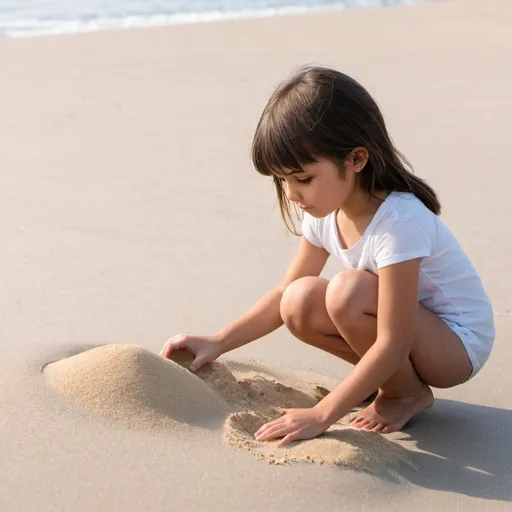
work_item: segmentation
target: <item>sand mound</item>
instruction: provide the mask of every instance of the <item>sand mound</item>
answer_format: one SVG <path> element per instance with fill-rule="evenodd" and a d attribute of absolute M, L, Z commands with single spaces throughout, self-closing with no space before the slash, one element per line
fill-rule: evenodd
<path fill-rule="evenodd" d="M 310 394 L 280 383 L 276 379 L 266 375 L 261 371 L 248 371 L 237 377 L 224 365 L 216 362 L 206 364 L 197 371 L 196 375 L 211 387 L 227 402 L 232 406 L 240 410 L 255 409 L 262 411 L 271 411 L 275 408 L 305 408 L 314 406 L 318 401 L 314 396 L 313 388 Z M 171 356 L 171 360 L 188 369 L 194 357 L 185 350 L 177 350 Z"/>
<path fill-rule="evenodd" d="M 404 463 L 410 465 L 407 450 L 376 433 L 355 430 L 340 422 L 331 427 L 326 434 L 315 439 L 295 442 L 284 448 L 277 448 L 277 440 L 266 442 L 255 441 L 254 434 L 261 425 L 279 416 L 283 408 L 310 408 L 329 393 L 329 389 L 317 382 L 303 376 L 278 374 L 259 365 L 231 365 L 231 369 L 218 362 L 206 364 L 195 375 L 187 370 L 194 357 L 185 350 L 176 351 L 169 362 L 141 347 L 130 345 L 106 345 L 89 350 L 45 366 L 44 374 L 48 384 L 87 410 L 138 429 L 175 429 L 182 425 L 216 428 L 224 424 L 224 441 L 235 448 L 248 450 L 259 459 L 276 464 L 299 462 L 325 463 L 372 470 L 380 466 L 387 467 Z"/>
<path fill-rule="evenodd" d="M 231 414 L 225 423 L 224 434 L 224 440 L 233 447 L 247 450 L 261 460 L 274 464 L 281 464 L 293 462 L 306 462 L 337 465 L 366 470 L 372 472 L 386 467 L 388 471 L 394 466 L 405 465 L 414 467 L 408 456 L 406 449 L 376 433 L 367 431 L 353 429 L 347 425 L 338 423 L 333 426 L 323 435 L 315 439 L 298 441 L 282 448 L 277 448 L 277 440 L 268 442 L 260 442 L 255 440 L 254 435 L 261 425 L 278 417 L 278 413 L 270 414 L 255 411 Z"/>
<path fill-rule="evenodd" d="M 207 384 L 174 362 L 165 360 L 142 347 L 129 345 L 105 345 L 50 364 L 46 365 L 43 372 L 48 384 L 87 410 L 135 428 L 167 428 L 181 424 L 212 427 L 219 425 L 232 410 Z"/>
<path fill-rule="evenodd" d="M 404 465 L 412 466 L 406 449 L 376 433 L 353 429 L 347 423 L 339 422 L 331 427 L 326 434 L 315 439 L 296 442 L 283 448 L 277 448 L 278 440 L 267 442 L 255 441 L 254 435 L 261 425 L 278 417 L 284 408 L 311 408 L 331 391 L 314 380 L 324 381 L 319 375 L 317 379 L 280 374 L 257 364 L 251 365 L 230 362 L 225 365 L 216 362 L 205 365 L 196 374 L 220 394 L 226 401 L 239 410 L 228 417 L 224 425 L 224 441 L 235 448 L 247 450 L 261 460 L 274 464 L 281 464 L 295 462 L 307 462 L 323 464 L 330 464 L 380 472 L 390 470 L 393 466 Z M 173 360 L 187 368 L 193 360 L 193 356 L 185 351 L 178 351 L 172 354 Z M 373 400 L 374 396 L 370 396 L 367 401 Z M 286 380 L 285 385 L 278 380 Z M 331 389 L 334 383 L 330 382 Z"/>
<path fill-rule="evenodd" d="M 306 408 L 313 407 L 318 401 L 311 396 L 301 391 L 267 378 L 254 372 L 252 376 L 239 380 L 239 384 L 253 402 L 257 402 L 264 406 L 272 408 L 274 407 L 291 408 Z"/>

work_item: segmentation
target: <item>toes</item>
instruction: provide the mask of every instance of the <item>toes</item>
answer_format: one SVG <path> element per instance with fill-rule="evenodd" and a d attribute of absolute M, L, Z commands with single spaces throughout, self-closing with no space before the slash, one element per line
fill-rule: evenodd
<path fill-rule="evenodd" d="M 360 419 L 356 419 L 352 424 L 355 428 L 359 429 L 366 425 L 367 421 L 365 418 L 358 418 Z"/>
<path fill-rule="evenodd" d="M 362 420 L 363 419 L 360 415 L 356 415 L 351 419 L 351 423 L 356 423 Z"/>
<path fill-rule="evenodd" d="M 375 432 L 382 432 L 385 427 L 382 423 L 378 423 L 372 430 Z"/>
<path fill-rule="evenodd" d="M 357 416 L 359 417 L 355 417 L 351 422 L 352 425 L 358 428 L 359 428 L 360 424 L 361 424 L 364 422 L 364 418 Z"/>
<path fill-rule="evenodd" d="M 372 430 L 377 424 L 377 422 L 375 421 L 369 421 L 369 422 L 365 424 L 363 428 L 366 430 Z"/>
<path fill-rule="evenodd" d="M 381 433 L 389 433 L 394 432 L 400 430 L 397 425 L 386 425 L 381 431 Z"/>

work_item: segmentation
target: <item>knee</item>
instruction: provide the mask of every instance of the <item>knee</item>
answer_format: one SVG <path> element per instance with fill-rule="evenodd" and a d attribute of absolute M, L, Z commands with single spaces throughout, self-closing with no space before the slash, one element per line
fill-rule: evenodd
<path fill-rule="evenodd" d="M 346 328 L 359 324 L 361 314 L 365 312 L 366 304 L 371 296 L 370 289 L 373 283 L 370 281 L 376 278 L 367 272 L 353 269 L 349 269 L 339 273 L 332 278 L 327 286 L 326 297 L 326 308 L 328 313 L 331 318 L 337 325 L 341 324 Z"/>
<path fill-rule="evenodd" d="M 325 300 L 325 283 L 324 286 L 324 295 L 322 299 L 319 287 L 321 281 L 326 281 L 318 277 L 309 276 L 300 278 L 288 285 L 283 294 L 280 304 L 280 312 L 283 322 L 294 335 L 307 330 L 307 320 L 310 316 L 312 309 L 313 311 L 315 301 L 321 300 Z"/>

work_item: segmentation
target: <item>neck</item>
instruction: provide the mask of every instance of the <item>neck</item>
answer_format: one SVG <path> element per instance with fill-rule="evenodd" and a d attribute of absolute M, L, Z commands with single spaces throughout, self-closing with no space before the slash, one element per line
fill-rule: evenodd
<path fill-rule="evenodd" d="M 378 209 L 388 194 L 386 191 L 375 191 L 373 195 L 357 187 L 340 209 L 345 217 L 349 220 L 356 221 L 357 219 L 367 215 L 373 215 Z"/>

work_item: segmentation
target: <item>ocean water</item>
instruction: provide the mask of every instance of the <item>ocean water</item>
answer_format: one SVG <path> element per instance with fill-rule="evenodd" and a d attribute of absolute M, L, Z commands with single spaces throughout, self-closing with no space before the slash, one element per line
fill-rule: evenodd
<path fill-rule="evenodd" d="M 418 3 L 423 0 L 234 0 L 0 0 L 0 36 L 9 37 L 24 37 L 140 27 L 218 21 L 216 20 L 267 16 L 320 10 L 365 8 Z"/>

